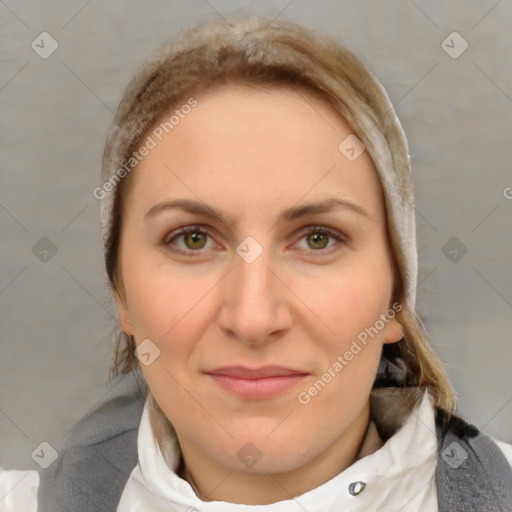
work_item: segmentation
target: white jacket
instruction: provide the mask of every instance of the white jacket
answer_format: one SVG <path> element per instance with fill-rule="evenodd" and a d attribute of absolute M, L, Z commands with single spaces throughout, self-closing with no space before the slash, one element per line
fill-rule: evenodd
<path fill-rule="evenodd" d="M 137 437 L 138 463 L 133 470 L 124 489 L 117 512 L 162 512 L 166 511 L 201 512 L 320 512 L 340 511 L 351 512 L 359 511 L 400 512 L 433 512 L 438 510 L 434 475 L 437 458 L 437 444 L 434 421 L 434 409 L 426 392 L 413 411 L 403 420 L 403 424 L 377 451 L 358 460 L 328 482 L 300 496 L 273 504 L 258 506 L 241 505 L 217 501 L 204 502 L 198 498 L 189 483 L 178 476 L 174 470 L 180 453 L 174 453 L 174 468 L 167 463 L 153 434 L 149 419 L 149 402 L 145 404 Z M 4 471 L 0 472 L 0 512 L 37 512 L 38 472 L 31 470 Z M 495 441 L 512 467 L 512 444 Z"/>

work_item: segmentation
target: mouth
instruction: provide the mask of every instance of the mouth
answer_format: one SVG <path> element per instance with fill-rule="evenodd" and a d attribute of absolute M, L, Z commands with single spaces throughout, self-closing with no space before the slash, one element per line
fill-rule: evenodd
<path fill-rule="evenodd" d="M 294 387 L 309 374 L 306 372 L 293 369 L 276 366 L 269 366 L 256 369 L 252 369 L 240 366 L 233 366 L 220 368 L 205 372 L 218 386 L 227 391 L 238 396 L 249 399 L 262 399 L 274 397 Z"/>

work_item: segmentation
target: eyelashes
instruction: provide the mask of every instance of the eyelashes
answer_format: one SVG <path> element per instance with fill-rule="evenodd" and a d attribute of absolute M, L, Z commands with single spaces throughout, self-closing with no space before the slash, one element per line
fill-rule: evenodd
<path fill-rule="evenodd" d="M 200 225 L 189 225 L 173 231 L 165 236 L 161 243 L 166 249 L 179 255 L 193 257 L 204 256 L 205 249 L 219 249 L 221 248 L 214 240 L 207 229 Z M 309 246 L 299 249 L 311 256 L 320 256 L 334 253 L 332 249 L 346 244 L 347 238 L 341 233 L 326 226 L 314 225 L 301 230 L 296 236 L 298 240 L 292 244 L 294 245 L 306 238 L 306 245 L 311 242 L 316 246 L 314 249 Z M 181 239 L 182 243 L 182 247 L 176 246 L 175 241 Z M 191 244 L 194 248 L 187 247 L 187 244 Z M 329 245 L 330 241 L 336 242 Z M 210 246 L 207 245 L 210 240 Z M 323 243 L 327 241 L 327 245 Z"/>
<path fill-rule="evenodd" d="M 208 237 L 212 238 L 206 230 L 199 226 L 186 226 L 167 235 L 163 241 L 164 245 L 172 251 L 180 254 L 192 256 L 199 256 L 204 246 L 193 249 L 185 249 L 177 247 L 171 242 L 183 236 L 185 240 L 190 240 L 196 243 L 198 235 L 204 238 Z"/>
<path fill-rule="evenodd" d="M 329 228 L 325 226 L 311 226 L 306 229 L 306 231 L 302 232 L 299 240 L 307 239 L 306 243 L 308 243 L 310 237 L 318 235 L 323 235 L 323 240 L 327 240 L 327 243 L 329 243 L 329 239 L 334 240 L 337 244 L 322 246 L 322 242 L 320 242 L 321 247 L 317 247 L 313 249 L 306 247 L 305 249 L 306 251 L 317 252 L 321 251 L 325 253 L 324 249 L 329 249 L 335 245 L 343 243 L 347 240 L 342 234 Z M 312 242 L 315 244 L 318 242 L 318 238 Z"/>

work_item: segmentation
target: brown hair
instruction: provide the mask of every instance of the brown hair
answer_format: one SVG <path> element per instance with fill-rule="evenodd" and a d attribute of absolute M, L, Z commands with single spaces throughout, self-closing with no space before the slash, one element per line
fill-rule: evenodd
<path fill-rule="evenodd" d="M 262 16 L 244 17 L 235 16 L 227 19 L 215 19 L 184 31 L 176 40 L 157 51 L 132 79 L 118 108 L 113 126 L 107 138 L 103 163 L 105 175 L 109 175 L 115 162 L 114 155 L 122 150 L 123 162 L 127 162 L 140 145 L 144 137 L 164 115 L 214 84 L 244 84 L 261 87 L 292 87 L 324 99 L 344 118 L 364 144 L 375 161 L 376 150 L 355 113 L 362 108 L 383 135 L 394 160 L 408 159 L 406 142 L 395 115 L 390 115 L 389 101 L 381 85 L 356 56 L 333 39 L 291 22 L 274 21 Z M 404 338 L 397 343 L 399 357 L 405 364 L 410 382 L 424 389 L 429 389 L 437 406 L 449 412 L 455 409 L 455 395 L 441 363 L 427 342 L 421 322 L 408 305 L 404 291 L 403 272 L 397 272 L 394 299 L 404 306 L 396 316 L 405 328 Z M 123 216 L 123 207 L 128 193 L 131 173 L 116 184 L 105 248 L 106 268 L 111 287 L 123 296 L 119 257 L 119 248 Z M 139 370 L 134 338 L 117 329 L 111 374 L 117 375 Z M 409 175 L 397 173 L 396 182 L 404 202 L 409 200 L 406 193 L 411 186 Z M 395 267 L 403 271 L 403 262 L 395 249 Z M 396 230 L 387 230 L 392 242 Z"/>

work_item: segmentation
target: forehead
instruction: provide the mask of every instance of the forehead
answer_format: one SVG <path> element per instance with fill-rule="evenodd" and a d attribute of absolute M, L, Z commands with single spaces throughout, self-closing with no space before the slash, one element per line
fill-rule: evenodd
<path fill-rule="evenodd" d="M 244 198 L 246 207 L 251 201 L 258 201 L 260 205 L 278 202 L 296 202 L 307 195 L 312 200 L 323 194 L 349 195 L 353 198 L 371 205 L 376 212 L 382 206 L 379 180 L 369 155 L 365 152 L 351 162 L 339 149 L 340 143 L 354 133 L 346 121 L 326 100 L 301 88 L 281 87 L 272 89 L 243 85 L 214 86 L 196 97 L 197 104 L 194 108 L 176 112 L 179 106 L 166 113 L 148 135 L 155 144 L 138 166 L 133 176 L 136 195 L 146 203 L 177 195 L 215 201 L 216 205 L 229 204 L 236 206 L 235 195 Z M 174 115 L 174 123 L 168 122 Z"/>

